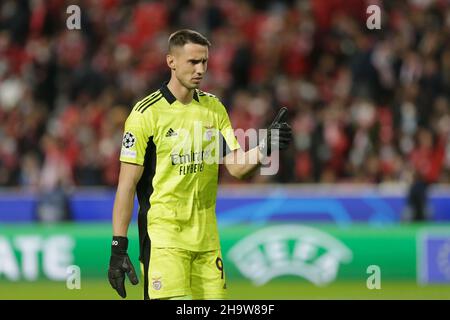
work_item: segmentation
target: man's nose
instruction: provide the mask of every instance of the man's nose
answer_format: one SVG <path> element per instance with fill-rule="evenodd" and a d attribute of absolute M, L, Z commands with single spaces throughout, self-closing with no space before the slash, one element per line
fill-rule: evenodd
<path fill-rule="evenodd" d="M 203 64 L 199 64 L 196 66 L 196 70 L 195 71 L 197 75 L 203 75 L 205 73 L 206 69 L 206 68 Z"/>

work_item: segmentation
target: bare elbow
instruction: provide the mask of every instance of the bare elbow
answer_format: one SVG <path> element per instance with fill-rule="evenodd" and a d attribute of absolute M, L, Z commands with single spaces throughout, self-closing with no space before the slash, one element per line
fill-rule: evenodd
<path fill-rule="evenodd" d="M 228 171 L 230 174 L 230 175 L 239 180 L 244 180 L 244 179 L 248 178 L 251 173 L 244 170 L 243 169 L 243 168 L 236 166 L 237 167 L 231 166 L 229 168 L 228 166 Z"/>
<path fill-rule="evenodd" d="M 237 179 L 241 180 L 245 178 L 245 174 L 240 170 L 234 166 L 232 165 L 227 165 L 226 168 L 230 175 Z"/>
<path fill-rule="evenodd" d="M 238 172 L 234 172 L 236 173 L 231 173 L 231 174 L 233 177 L 238 179 L 241 180 L 245 179 L 246 175 Z"/>

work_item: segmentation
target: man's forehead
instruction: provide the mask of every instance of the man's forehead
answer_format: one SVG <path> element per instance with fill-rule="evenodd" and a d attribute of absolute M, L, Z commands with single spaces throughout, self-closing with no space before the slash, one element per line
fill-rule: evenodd
<path fill-rule="evenodd" d="M 190 59 L 196 59 L 207 58 L 208 56 L 208 47 L 206 46 L 201 45 L 192 43 L 188 43 L 183 46 L 175 47 L 175 53 L 177 54 L 181 54 L 186 56 Z"/>

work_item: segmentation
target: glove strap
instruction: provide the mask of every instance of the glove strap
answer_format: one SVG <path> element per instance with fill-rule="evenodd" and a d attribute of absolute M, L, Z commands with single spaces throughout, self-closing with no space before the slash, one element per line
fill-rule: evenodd
<path fill-rule="evenodd" d="M 271 144 L 270 146 L 271 140 L 271 134 L 270 129 L 271 128 L 267 129 L 267 136 L 261 139 L 259 144 L 258 147 L 261 153 L 265 156 L 270 156 L 271 154 Z"/>
<path fill-rule="evenodd" d="M 128 246 L 128 239 L 127 237 L 119 236 L 113 236 L 111 247 L 112 254 L 113 253 L 120 254 L 124 254 L 127 252 Z"/>

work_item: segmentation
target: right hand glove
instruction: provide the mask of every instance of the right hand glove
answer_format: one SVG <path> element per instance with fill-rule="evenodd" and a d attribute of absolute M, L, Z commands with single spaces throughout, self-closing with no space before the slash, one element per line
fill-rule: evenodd
<path fill-rule="evenodd" d="M 264 155 L 270 156 L 272 151 L 276 149 L 283 150 L 287 148 L 289 144 L 292 139 L 292 132 L 291 128 L 285 120 L 288 111 L 286 107 L 282 107 L 278 113 L 272 123 L 267 130 L 267 137 L 261 140 L 259 146 L 260 152 Z"/>
<path fill-rule="evenodd" d="M 127 253 L 128 243 L 127 237 L 113 236 L 112 244 L 111 249 L 111 255 L 108 273 L 108 278 L 111 285 L 118 293 L 122 298 L 126 298 L 125 281 L 125 273 L 127 273 L 130 281 L 134 285 L 138 284 L 138 279 L 134 268 Z"/>

